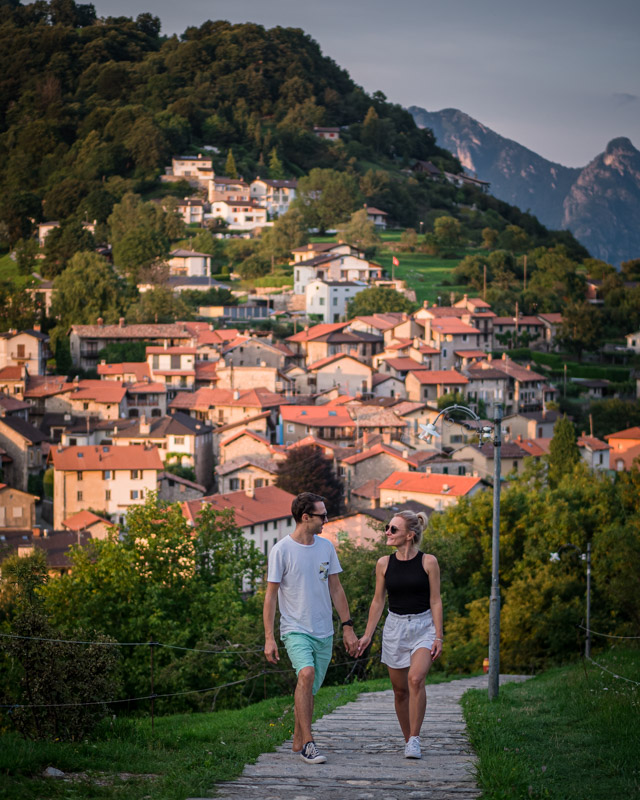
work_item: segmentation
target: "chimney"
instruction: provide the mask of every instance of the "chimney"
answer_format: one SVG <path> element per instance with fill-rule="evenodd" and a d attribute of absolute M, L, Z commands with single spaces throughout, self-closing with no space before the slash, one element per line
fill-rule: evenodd
<path fill-rule="evenodd" d="M 382 440 L 384 444 L 391 445 L 391 432 L 387 430 L 382 433 Z"/>
<path fill-rule="evenodd" d="M 448 492 L 450 488 L 450 486 L 449 485 L 445 483 L 442 487 L 442 492 Z"/>
<path fill-rule="evenodd" d="M 487 355 L 487 359 L 486 357 L 487 362 L 492 362 L 493 358 L 492 354 L 490 353 L 488 354 Z"/>
<path fill-rule="evenodd" d="M 364 450 L 367 446 L 368 442 L 369 434 L 367 430 L 364 430 L 362 434 L 362 446 Z"/>
<path fill-rule="evenodd" d="M 42 534 L 42 530 L 38 527 L 33 527 L 32 530 L 32 536 L 35 538 L 40 538 Z"/>
<path fill-rule="evenodd" d="M 140 417 L 139 424 L 139 431 L 140 435 L 148 435 L 150 432 L 150 421 L 148 421 L 145 414 Z"/>
<path fill-rule="evenodd" d="M 245 493 L 247 497 L 253 499 L 255 495 L 254 489 L 255 488 L 251 487 L 245 490 Z"/>
<path fill-rule="evenodd" d="M 102 327 L 104 323 L 103 319 L 102 317 L 98 317 L 97 320 L 97 325 L 100 327 Z"/>
<path fill-rule="evenodd" d="M 238 389 L 235 389 L 233 393 L 233 400 L 238 400 L 240 395 L 240 393 Z"/>
<path fill-rule="evenodd" d="M 426 299 L 423 303 L 423 308 L 427 309 L 428 307 L 429 309 L 429 301 L 427 300 Z"/>
<path fill-rule="evenodd" d="M 408 459 L 409 453 L 408 449 L 403 449 L 402 452 L 402 456 L 404 459 Z"/>
<path fill-rule="evenodd" d="M 41 327 L 40 323 L 35 323 L 33 326 L 33 330 L 37 332 L 39 332 L 41 331 Z"/>
<path fill-rule="evenodd" d="M 531 369 L 531 367 L 530 363 L 526 365 L 526 369 L 530 371 Z"/>
<path fill-rule="evenodd" d="M 45 529 L 42 530 L 42 537 L 44 538 L 48 538 L 49 534 L 49 530 L 45 528 Z"/>
<path fill-rule="evenodd" d="M 517 442 L 520 443 L 522 442 L 522 435 L 520 434 L 518 434 L 517 438 Z"/>
<path fill-rule="evenodd" d="M 124 317 L 120 317 L 119 319 L 119 323 L 118 324 L 120 328 L 123 328 L 125 324 L 125 320 Z"/>

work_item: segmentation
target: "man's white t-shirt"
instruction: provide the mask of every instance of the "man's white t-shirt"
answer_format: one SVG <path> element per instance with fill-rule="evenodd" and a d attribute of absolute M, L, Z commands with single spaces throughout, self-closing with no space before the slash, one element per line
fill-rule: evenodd
<path fill-rule="evenodd" d="M 288 535 L 273 546 L 268 561 L 268 582 L 279 583 L 278 602 L 281 616 L 280 623 L 280 636 L 292 632 L 304 633 L 317 638 L 324 638 L 333 635 L 333 626 L 332 605 L 328 583 L 329 575 L 342 572 L 334 546 L 330 541 L 316 536 L 312 545 L 304 545 L 297 542 Z"/>

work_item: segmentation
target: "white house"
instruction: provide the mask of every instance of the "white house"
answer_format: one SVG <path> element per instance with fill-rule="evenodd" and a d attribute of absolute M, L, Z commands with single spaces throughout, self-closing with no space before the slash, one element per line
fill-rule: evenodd
<path fill-rule="evenodd" d="M 182 249 L 176 249 L 170 253 L 168 264 L 170 268 L 171 275 L 178 276 L 196 277 L 207 276 L 210 274 L 211 262 L 212 257 L 208 254 Z"/>
<path fill-rule="evenodd" d="M 185 179 L 190 181 L 206 182 L 212 179 L 215 175 L 211 158 L 198 154 L 199 155 L 179 156 L 172 157 L 172 166 L 166 168 L 166 176 L 170 176 L 174 179 Z"/>
<path fill-rule="evenodd" d="M 262 179 L 258 176 L 250 185 L 250 196 L 252 200 L 266 207 L 270 216 L 281 216 L 289 210 L 291 202 L 295 199 L 297 186 L 297 181 L 293 180 L 280 180 Z"/>
<path fill-rule="evenodd" d="M 234 200 L 226 199 L 224 200 L 213 200 L 211 207 L 211 218 L 222 218 L 231 230 L 245 229 L 263 225 L 267 222 L 267 208 L 250 199 L 246 200 Z"/>
<path fill-rule="evenodd" d="M 313 130 L 314 134 L 318 137 L 325 140 L 330 141 L 338 141 L 340 138 L 340 127 L 331 127 L 315 126 Z"/>
<path fill-rule="evenodd" d="M 388 213 L 377 208 L 368 206 L 366 209 L 368 219 L 373 222 L 376 228 L 382 229 L 386 229 L 387 225 Z"/>
<path fill-rule="evenodd" d="M 206 205 L 204 201 L 199 198 L 187 197 L 180 201 L 177 207 L 178 212 L 182 215 L 183 219 L 186 224 L 190 224 L 194 223 L 199 224 L 203 223 Z"/>
<path fill-rule="evenodd" d="M 323 322 L 337 322 L 346 315 L 347 303 L 359 292 L 368 287 L 363 281 L 326 281 L 317 279 L 311 281 L 307 286 L 305 291 L 306 301 L 305 305 L 307 316 L 312 314 L 321 316 Z"/>
<path fill-rule="evenodd" d="M 313 257 L 304 261 L 299 261 L 294 264 L 294 294 L 303 294 L 309 282 L 318 279 L 332 281 L 359 281 L 369 283 L 382 276 L 382 267 L 374 262 L 348 254 L 327 254 Z"/>
<path fill-rule="evenodd" d="M 640 353 L 640 331 L 636 331 L 638 332 L 627 334 L 625 338 L 627 342 L 627 349 L 632 350 L 636 353 Z"/>

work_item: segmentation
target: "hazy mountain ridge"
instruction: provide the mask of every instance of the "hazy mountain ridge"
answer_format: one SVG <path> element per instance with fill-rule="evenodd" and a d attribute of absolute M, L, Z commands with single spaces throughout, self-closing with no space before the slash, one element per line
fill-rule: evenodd
<path fill-rule="evenodd" d="M 615 264 L 640 255 L 640 230 L 637 224 L 640 212 L 640 153 L 627 138 L 614 139 L 600 155 L 583 168 L 570 168 L 550 161 L 514 141 L 500 135 L 466 114 L 456 109 L 444 109 L 434 113 L 412 105 L 409 109 L 419 127 L 431 127 L 439 145 L 451 151 L 469 172 L 491 182 L 491 193 L 503 200 L 535 214 L 542 223 L 553 229 L 569 229 L 593 256 Z"/>

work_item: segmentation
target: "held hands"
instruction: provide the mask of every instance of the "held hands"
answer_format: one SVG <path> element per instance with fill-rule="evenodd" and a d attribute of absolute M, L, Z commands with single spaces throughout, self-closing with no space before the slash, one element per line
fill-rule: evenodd
<path fill-rule="evenodd" d="M 434 661 L 441 655 L 443 647 L 443 640 L 440 638 L 436 638 L 430 652 L 431 654 L 432 661 Z"/>
<path fill-rule="evenodd" d="M 363 654 L 363 653 L 369 646 L 371 642 L 372 637 L 365 634 L 360 639 L 358 643 L 357 648 L 356 654 L 358 657 Z"/>
<path fill-rule="evenodd" d="M 358 640 L 352 626 L 343 626 L 343 642 L 346 650 L 349 655 L 354 657 L 357 655 L 358 645 Z"/>

